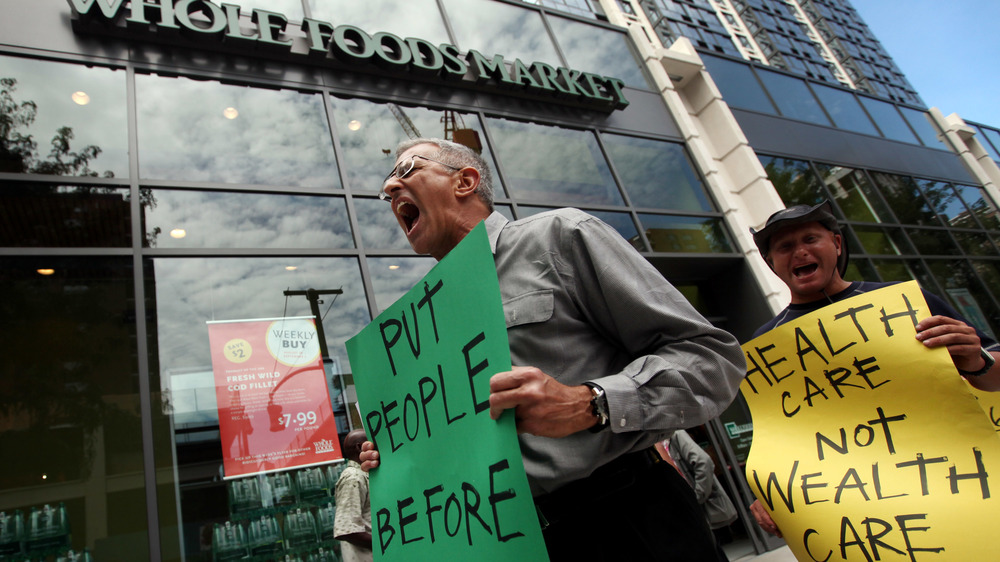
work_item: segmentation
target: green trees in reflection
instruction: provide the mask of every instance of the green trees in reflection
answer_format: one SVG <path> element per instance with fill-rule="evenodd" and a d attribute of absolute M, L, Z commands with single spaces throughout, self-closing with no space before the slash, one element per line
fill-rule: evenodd
<path fill-rule="evenodd" d="M 815 205 L 822 200 L 821 193 L 817 180 L 806 162 L 779 158 L 773 158 L 769 160 L 762 158 L 767 176 L 778 192 L 783 202 L 788 206 L 799 204 Z"/>
<path fill-rule="evenodd" d="M 55 274 L 42 280 L 35 270 L 44 261 L 23 257 L 6 262 L 0 278 L 0 291 L 6 297 L 0 305 L 0 317 L 9 320 L 0 335 L 11 355 L 0 367 L 0 448 L 7 462 L 0 463 L 0 493 L 28 486 L 86 480 L 97 467 L 98 474 L 142 469 L 136 460 L 141 443 L 138 397 L 132 385 L 136 370 L 134 316 L 130 316 L 132 276 L 104 258 L 92 257 L 80 262 L 59 258 L 44 260 L 45 267 L 57 266 Z M 128 231 L 128 190 L 106 185 L 65 186 L 35 181 L 5 185 L 0 204 L 13 206 L 7 210 L 36 221 L 29 225 L 44 233 L 14 232 L 6 245 L 30 245 L 32 236 L 43 242 L 34 245 L 95 246 L 122 245 L 123 236 L 101 238 L 100 222 L 117 222 Z M 37 102 L 17 100 L 17 79 L 0 76 L 0 172 L 103 178 L 114 178 L 114 174 L 90 169 L 102 148 L 92 145 L 73 150 L 73 128 L 57 127 L 47 155 L 41 156 L 31 129 L 40 111 Z M 140 205 L 152 208 L 156 203 L 150 189 L 139 189 Z M 117 198 L 116 205 L 93 204 L 98 197 Z M 58 204 L 68 198 L 78 205 Z M 97 452 L 104 452 L 103 462 L 98 463 Z"/>
<path fill-rule="evenodd" d="M 37 143 L 31 134 L 26 134 L 20 131 L 30 127 L 36 119 L 38 110 L 37 104 L 30 100 L 18 102 L 13 95 L 17 87 L 17 80 L 13 78 L 0 78 L 0 171 L 5 172 L 98 177 L 110 178 L 115 176 L 112 171 L 106 171 L 102 174 L 90 169 L 90 162 L 102 152 L 101 148 L 90 144 L 77 151 L 71 150 L 71 142 L 74 137 L 73 129 L 67 126 L 59 127 L 50 142 L 51 147 L 47 157 L 43 159 L 39 156 Z"/>
<path fill-rule="evenodd" d="M 46 158 L 40 156 L 37 142 L 28 130 L 35 123 L 38 113 L 38 104 L 32 100 L 20 101 L 15 97 L 17 78 L 1 77 L 0 82 L 0 172 L 83 177 L 114 178 L 114 172 L 106 170 L 102 173 L 90 168 L 92 163 L 103 151 L 98 145 L 88 145 L 74 152 L 70 144 L 75 135 L 71 126 L 58 127 L 50 142 L 50 149 Z M 96 185 L 80 185 L 67 188 L 52 185 L 48 186 L 43 185 L 32 188 L 37 192 L 59 193 L 65 196 L 69 193 L 81 197 L 89 195 L 119 195 L 122 188 Z M 158 203 L 151 188 L 139 188 L 140 205 L 144 209 L 154 209 Z M 155 247 L 157 236 L 162 232 L 158 226 L 144 233 L 146 247 Z M 126 191 L 125 202 L 130 196 Z M 66 231 L 58 234 L 66 236 Z"/>

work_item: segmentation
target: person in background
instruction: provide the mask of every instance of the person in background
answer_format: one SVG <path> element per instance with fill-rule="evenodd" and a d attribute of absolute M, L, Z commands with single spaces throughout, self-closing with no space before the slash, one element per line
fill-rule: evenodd
<path fill-rule="evenodd" d="M 335 491 L 336 509 L 334 525 L 334 538 L 341 541 L 341 556 L 344 562 L 369 562 L 373 560 L 369 487 L 369 474 L 361 468 L 360 461 L 361 446 L 366 440 L 365 432 L 359 428 L 348 433 L 343 442 L 343 452 L 347 459 L 347 465 L 341 473 L 336 484 Z"/>
<path fill-rule="evenodd" d="M 849 282 L 843 279 L 849 259 L 848 247 L 828 200 L 814 206 L 796 205 L 772 214 L 760 230 L 751 229 L 755 244 L 768 265 L 790 290 L 791 300 L 788 306 L 754 333 L 755 338 L 776 327 L 836 302 L 893 284 L 889 283 L 859 281 Z M 929 348 L 946 347 L 959 373 L 975 388 L 988 391 L 1000 391 L 1000 365 L 995 361 L 1000 354 L 1000 344 L 973 326 L 943 299 L 925 290 L 921 290 L 931 315 L 916 324 L 916 338 Z M 765 530 L 779 537 L 781 533 L 764 507 L 758 499 L 749 507 L 759 525 Z"/>
<path fill-rule="evenodd" d="M 397 146 L 395 166 L 383 183 L 382 194 L 415 252 L 442 259 L 479 223 L 484 221 L 496 265 L 514 368 L 490 378 L 490 416 L 496 420 L 505 410 L 513 410 L 524 464 L 551 560 L 715 560 L 716 550 L 712 534 L 703 517 L 692 517 L 699 507 L 691 489 L 652 447 L 675 429 L 698 425 L 718 415 L 732 401 L 745 372 L 745 360 L 734 336 L 709 324 L 662 275 L 610 226 L 577 209 L 558 209 L 511 222 L 494 209 L 491 171 L 479 154 L 462 145 L 439 139 L 414 139 Z M 366 468 L 377 467 L 378 451 L 368 442 L 361 457 Z"/>
<path fill-rule="evenodd" d="M 721 559 L 728 559 L 721 547 L 722 543 L 719 530 L 727 527 L 738 518 L 737 510 L 715 474 L 715 464 L 711 456 L 684 430 L 677 430 L 666 442 L 665 451 L 674 464 L 694 490 L 697 499 L 716 538 Z"/>

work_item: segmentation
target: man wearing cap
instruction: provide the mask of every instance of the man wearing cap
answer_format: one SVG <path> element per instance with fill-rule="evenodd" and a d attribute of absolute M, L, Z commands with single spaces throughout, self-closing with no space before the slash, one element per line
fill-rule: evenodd
<path fill-rule="evenodd" d="M 849 282 L 843 279 L 848 263 L 848 248 L 828 200 L 814 206 L 798 205 L 773 213 L 761 230 L 750 229 L 756 245 L 769 266 L 791 291 L 791 303 L 773 319 L 757 329 L 753 337 L 833 303 L 893 284 L 859 281 Z M 946 346 L 960 374 L 978 389 L 990 391 L 1000 390 L 1000 366 L 995 359 L 1000 356 L 1000 345 L 978 329 L 974 327 L 946 302 L 934 294 L 921 290 L 932 315 L 916 324 L 916 338 L 928 347 Z M 758 500 L 750 507 L 759 525 L 772 534 L 782 536 L 770 516 Z"/>
<path fill-rule="evenodd" d="M 577 209 L 556 209 L 511 222 L 494 210 L 490 170 L 479 154 L 445 139 L 414 139 L 397 146 L 396 165 L 385 180 L 380 197 L 386 200 L 414 250 L 440 260 L 481 221 L 485 222 L 499 281 L 513 368 L 490 378 L 490 415 L 495 419 L 508 409 L 514 412 L 522 457 L 551 560 L 717 560 L 713 537 L 689 485 L 652 448 L 674 429 L 698 425 L 719 414 L 732 401 L 745 371 L 745 361 L 735 337 L 707 322 L 664 277 L 609 225 Z M 377 466 L 378 454 L 369 442 L 361 456 L 365 469 Z"/>

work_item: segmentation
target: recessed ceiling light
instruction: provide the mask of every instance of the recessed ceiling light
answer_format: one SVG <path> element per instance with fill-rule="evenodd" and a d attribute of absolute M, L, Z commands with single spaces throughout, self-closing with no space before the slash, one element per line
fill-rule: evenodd
<path fill-rule="evenodd" d="M 362 125 L 360 121 L 356 120 L 351 120 L 348 124 L 348 129 L 352 131 L 358 131 L 361 127 Z"/>
<path fill-rule="evenodd" d="M 231 120 L 238 117 L 239 113 L 234 107 L 227 107 L 223 112 L 224 117 Z"/>
<path fill-rule="evenodd" d="M 71 96 L 72 100 L 79 105 L 86 105 L 90 102 L 90 98 L 88 94 L 82 91 L 75 91 Z"/>
<path fill-rule="evenodd" d="M 298 269 L 297 266 L 287 266 L 284 268 L 288 271 L 294 271 Z"/>
<path fill-rule="evenodd" d="M 186 237 L 186 229 L 177 228 L 170 231 L 170 236 L 176 239 L 180 239 Z"/>
<path fill-rule="evenodd" d="M 54 269 L 47 268 L 44 268 L 40 269 L 36 269 L 37 273 L 41 274 L 46 276 L 54 274 Z"/>
<path fill-rule="evenodd" d="M 391 270 L 395 270 L 400 268 L 400 266 L 398 265 L 390 265 L 389 268 Z"/>

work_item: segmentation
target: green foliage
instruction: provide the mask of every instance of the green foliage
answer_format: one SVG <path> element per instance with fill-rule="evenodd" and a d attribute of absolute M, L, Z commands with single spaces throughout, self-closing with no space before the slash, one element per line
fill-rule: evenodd
<path fill-rule="evenodd" d="M 71 140 L 75 137 L 72 128 L 66 126 L 58 128 L 50 142 L 51 148 L 46 159 L 39 156 L 37 143 L 31 134 L 25 134 L 22 130 L 29 128 L 34 122 L 37 116 L 38 108 L 36 103 L 31 100 L 20 102 L 13 96 L 17 88 L 17 80 L 13 78 L 0 78 L 0 172 L 27 173 L 68 176 L 113 177 L 113 172 L 107 170 L 102 174 L 89 168 L 89 163 L 101 153 L 101 148 L 90 144 L 77 151 L 71 150 Z"/>

